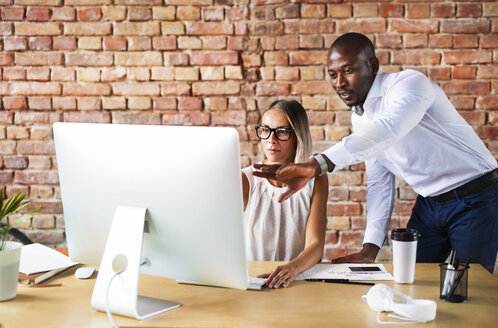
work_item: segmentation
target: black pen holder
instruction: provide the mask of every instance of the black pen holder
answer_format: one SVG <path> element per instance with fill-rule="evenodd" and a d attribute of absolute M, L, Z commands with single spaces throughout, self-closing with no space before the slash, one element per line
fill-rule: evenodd
<path fill-rule="evenodd" d="M 468 272 L 469 266 L 460 266 L 455 269 L 447 263 L 439 263 L 440 269 L 440 299 L 444 301 L 458 303 L 466 302 L 468 298 Z"/>

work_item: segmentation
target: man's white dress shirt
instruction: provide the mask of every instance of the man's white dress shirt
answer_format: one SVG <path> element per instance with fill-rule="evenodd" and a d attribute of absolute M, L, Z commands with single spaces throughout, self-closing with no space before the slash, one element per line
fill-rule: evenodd
<path fill-rule="evenodd" d="M 496 160 L 470 126 L 457 112 L 441 88 L 421 73 L 414 70 L 405 70 L 397 73 L 378 73 L 363 105 L 364 112 L 362 116 L 352 113 L 353 133 L 334 146 L 323 152 L 336 166 L 334 171 L 350 165 L 365 161 L 367 177 L 367 225 L 363 243 L 371 243 L 382 247 L 388 228 L 394 201 L 394 175 L 411 186 L 414 191 L 423 197 L 434 196 L 447 192 L 497 168 Z"/>

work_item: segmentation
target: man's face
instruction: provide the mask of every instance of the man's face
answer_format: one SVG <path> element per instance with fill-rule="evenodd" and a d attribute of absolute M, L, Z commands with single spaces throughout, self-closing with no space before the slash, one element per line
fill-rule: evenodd
<path fill-rule="evenodd" d="M 360 53 L 353 47 L 346 46 L 340 49 L 331 49 L 328 54 L 327 63 L 328 73 L 331 79 L 331 85 L 345 103 L 351 107 L 363 103 L 373 82 L 378 69 L 378 60 L 375 58 L 369 62 L 364 57 L 362 53 Z"/>

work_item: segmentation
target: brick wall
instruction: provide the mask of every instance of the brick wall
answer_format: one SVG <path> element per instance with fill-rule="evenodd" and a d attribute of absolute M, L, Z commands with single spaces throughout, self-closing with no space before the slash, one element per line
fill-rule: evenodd
<path fill-rule="evenodd" d="M 350 111 L 332 90 L 325 71 L 326 51 L 335 38 L 342 33 L 354 31 L 366 34 L 374 41 L 383 71 L 392 71 L 411 68 L 419 70 L 441 85 L 464 118 L 468 121 L 494 154 L 498 156 L 498 81 L 498 4 L 493 1 L 406 1 L 269 0 L 0 0 L 0 184 L 8 195 L 24 188 L 44 212 L 22 227 L 33 240 L 51 245 L 65 244 L 64 227 L 51 127 L 55 121 L 156 124 L 186 124 L 236 127 L 240 134 L 243 165 L 263 157 L 253 128 L 270 102 L 278 98 L 296 98 L 308 110 L 315 151 L 323 150 L 350 133 Z M 355 252 L 360 248 L 365 224 L 366 194 L 364 165 L 360 163 L 330 176 L 327 241 L 324 257 L 330 258 Z M 391 228 L 405 226 L 416 195 L 409 187 L 398 181 Z M 380 253 L 379 259 L 389 259 L 391 255 L 388 244 Z"/>

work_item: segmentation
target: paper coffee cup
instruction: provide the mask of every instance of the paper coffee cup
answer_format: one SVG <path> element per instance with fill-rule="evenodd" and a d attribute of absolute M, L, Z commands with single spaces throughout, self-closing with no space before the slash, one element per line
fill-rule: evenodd
<path fill-rule="evenodd" d="M 413 229 L 394 229 L 391 233 L 393 260 L 393 271 L 394 281 L 398 283 L 413 283 L 415 272 L 416 256 L 418 236 L 418 232 Z"/>

